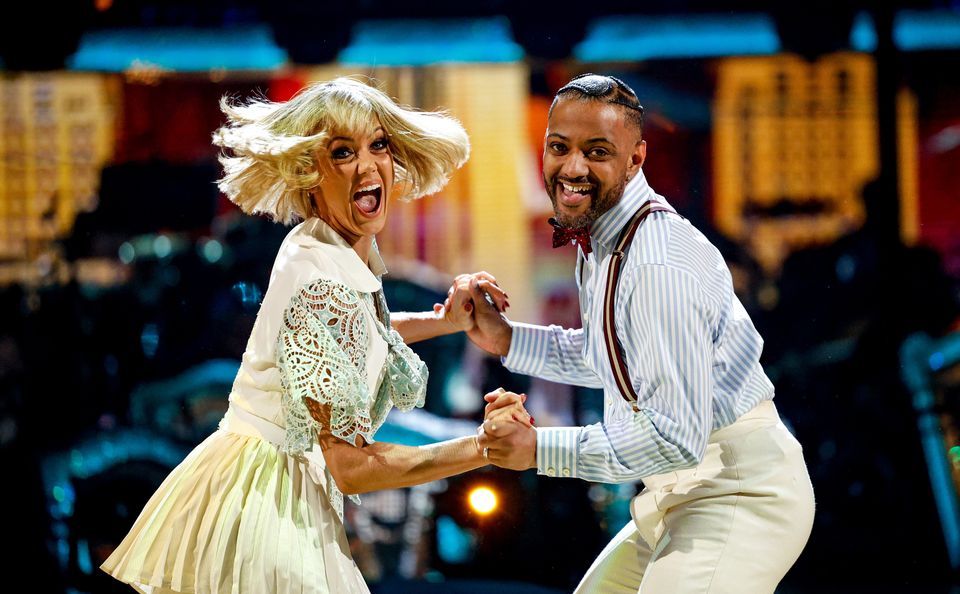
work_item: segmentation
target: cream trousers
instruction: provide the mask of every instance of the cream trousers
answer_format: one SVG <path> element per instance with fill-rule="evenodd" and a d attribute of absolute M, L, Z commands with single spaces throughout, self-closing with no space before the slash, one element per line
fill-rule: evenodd
<path fill-rule="evenodd" d="M 576 589 L 576 594 L 770 594 L 797 559 L 809 537 L 814 517 L 814 494 L 799 443 L 782 424 L 772 401 L 764 401 L 730 425 L 712 433 L 702 462 L 694 468 L 644 478 L 645 489 L 630 502 L 632 519 L 602 551 Z"/>

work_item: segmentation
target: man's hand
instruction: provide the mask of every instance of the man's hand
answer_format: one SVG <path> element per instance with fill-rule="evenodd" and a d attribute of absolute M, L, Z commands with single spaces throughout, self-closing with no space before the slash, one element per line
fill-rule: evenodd
<path fill-rule="evenodd" d="M 515 470 L 524 470 L 536 467 L 536 431 L 533 427 L 521 423 L 511 418 L 500 418 L 483 421 L 478 439 L 478 444 L 486 453 L 486 458 L 492 463 L 500 467 Z"/>
<path fill-rule="evenodd" d="M 497 306 L 496 295 L 502 293 L 504 297 L 504 303 L 509 307 L 506 296 L 498 286 L 486 278 L 478 274 L 473 276 L 470 280 L 467 287 L 473 303 L 475 326 L 466 333 L 472 342 L 490 354 L 498 356 L 506 356 L 509 352 L 512 336 L 512 327 L 508 319 Z"/>

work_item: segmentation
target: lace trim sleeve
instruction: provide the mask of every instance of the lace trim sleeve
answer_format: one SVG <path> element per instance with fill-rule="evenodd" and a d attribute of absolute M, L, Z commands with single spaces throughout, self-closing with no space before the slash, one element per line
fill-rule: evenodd
<path fill-rule="evenodd" d="M 277 359 L 283 390 L 282 402 L 286 424 L 286 434 L 282 450 L 290 454 L 298 455 L 314 447 L 318 431 L 324 427 L 310 414 L 305 398 L 330 407 L 329 432 L 355 446 L 358 435 L 372 443 L 371 405 L 365 370 L 368 333 L 362 304 L 357 293 L 340 284 L 327 280 L 320 280 L 304 287 L 293 297 L 286 311 L 278 338 Z"/>

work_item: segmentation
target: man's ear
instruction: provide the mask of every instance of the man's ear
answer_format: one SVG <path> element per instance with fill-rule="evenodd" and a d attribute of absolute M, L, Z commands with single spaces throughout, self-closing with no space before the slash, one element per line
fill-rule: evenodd
<path fill-rule="evenodd" d="M 627 169 L 628 175 L 628 179 L 632 179 L 640 169 L 645 161 L 646 153 L 646 141 L 641 139 L 636 144 L 630 158 L 630 162 Z"/>

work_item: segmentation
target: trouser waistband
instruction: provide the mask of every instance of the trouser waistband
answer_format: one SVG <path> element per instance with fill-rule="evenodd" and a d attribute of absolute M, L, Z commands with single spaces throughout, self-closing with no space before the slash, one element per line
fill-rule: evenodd
<path fill-rule="evenodd" d="M 727 440 L 746 433 L 758 427 L 772 425 L 780 422 L 780 417 L 772 400 L 764 400 L 736 419 L 733 423 L 712 432 L 709 437 L 708 443 L 714 443 Z"/>
<path fill-rule="evenodd" d="M 708 445 L 733 439 L 751 432 L 759 428 L 773 426 L 780 423 L 780 417 L 772 400 L 763 400 L 753 408 L 736 419 L 733 423 L 712 432 L 708 440 Z M 695 469 L 691 468 L 684 471 L 673 471 L 647 477 L 642 479 L 645 486 L 650 489 L 655 489 L 660 485 L 670 482 L 675 482 L 677 478 L 677 472 L 693 471 Z"/>

